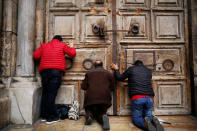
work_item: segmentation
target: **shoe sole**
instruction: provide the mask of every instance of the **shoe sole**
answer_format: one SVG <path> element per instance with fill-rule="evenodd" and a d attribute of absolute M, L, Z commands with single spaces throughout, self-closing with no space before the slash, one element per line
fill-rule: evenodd
<path fill-rule="evenodd" d="M 153 117 L 153 122 L 156 127 L 156 130 L 160 131 L 164 131 L 164 129 L 162 125 L 160 123 L 158 119 Z"/>
<path fill-rule="evenodd" d="M 147 124 L 148 127 L 148 131 L 156 131 L 156 129 L 151 122 L 149 118 L 146 117 L 145 120 Z"/>
<path fill-rule="evenodd" d="M 109 117 L 108 119 L 107 115 L 103 115 L 102 119 L 103 117 L 103 129 L 105 130 L 109 130 L 110 128 L 109 121 Z"/>
<path fill-rule="evenodd" d="M 164 131 L 164 130 L 163 126 L 159 125 L 156 125 L 156 130 L 159 131 Z"/>
<path fill-rule="evenodd" d="M 85 125 L 91 125 L 92 121 L 92 119 L 90 118 L 88 118 L 85 123 Z"/>
<path fill-rule="evenodd" d="M 51 124 L 59 122 L 61 120 L 57 120 L 57 121 L 46 122 L 46 124 L 50 125 Z"/>
<path fill-rule="evenodd" d="M 44 119 L 42 119 L 41 122 L 46 122 L 46 120 Z"/>

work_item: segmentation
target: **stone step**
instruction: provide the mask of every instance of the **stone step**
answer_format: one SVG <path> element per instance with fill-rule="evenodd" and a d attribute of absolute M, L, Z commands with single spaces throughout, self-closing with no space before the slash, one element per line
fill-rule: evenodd
<path fill-rule="evenodd" d="M 48 125 L 44 122 L 38 121 L 33 125 L 10 125 L 6 128 L 5 128 L 1 131 L 8 131 L 6 130 L 13 131 L 60 131 L 103 131 L 102 127 L 95 121 L 93 121 L 92 125 L 87 125 L 89 126 L 84 125 L 85 120 L 84 116 L 81 116 L 79 120 L 76 121 L 72 120 L 64 119 L 66 120 L 61 120 L 60 122 L 49 125 Z M 165 130 L 166 131 L 197 131 L 197 118 L 192 116 L 156 116 L 160 119 L 165 121 L 172 124 L 161 124 L 164 126 Z M 129 116 L 111 116 L 109 117 L 110 123 L 110 131 L 142 131 L 142 130 L 136 127 L 131 121 L 131 117 Z"/>

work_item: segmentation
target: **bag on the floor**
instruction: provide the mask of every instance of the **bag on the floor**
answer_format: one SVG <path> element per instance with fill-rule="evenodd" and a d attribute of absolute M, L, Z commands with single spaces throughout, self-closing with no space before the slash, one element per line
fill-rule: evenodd
<path fill-rule="evenodd" d="M 67 105 L 61 104 L 56 104 L 56 112 L 58 116 L 61 120 L 63 120 L 67 118 L 68 118 L 68 113 L 70 109 L 71 108 Z"/>
<path fill-rule="evenodd" d="M 72 120 L 78 120 L 79 118 L 79 107 L 80 109 L 78 101 L 74 101 L 70 107 L 70 109 L 68 113 L 68 118 Z"/>

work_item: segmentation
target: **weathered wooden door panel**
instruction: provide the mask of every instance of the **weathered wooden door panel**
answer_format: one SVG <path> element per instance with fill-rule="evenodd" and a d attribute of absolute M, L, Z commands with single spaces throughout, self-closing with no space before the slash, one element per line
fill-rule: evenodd
<path fill-rule="evenodd" d="M 112 13 L 112 3 L 115 0 L 47 0 L 46 33 L 46 41 L 50 40 L 55 35 L 62 35 L 64 41 L 73 40 L 77 49 L 77 55 L 73 62 L 72 68 L 68 70 L 63 78 L 61 88 L 58 93 L 56 103 L 67 104 L 71 104 L 74 100 L 78 100 L 80 104 L 81 113 L 84 113 L 83 107 L 84 91 L 80 89 L 80 85 L 87 70 L 91 68 L 92 62 L 99 58 L 104 61 L 104 68 L 109 70 L 114 57 L 118 58 L 117 63 L 119 64 L 121 73 L 122 72 L 127 69 L 135 60 L 139 59 L 143 61 L 149 68 L 153 70 L 153 87 L 155 92 L 154 105 L 154 113 L 159 115 L 180 114 L 190 114 L 190 90 L 187 60 L 188 45 L 187 28 L 187 9 L 186 0 L 116 0 L 116 28 L 123 31 L 117 31 L 117 46 L 116 44 L 117 52 L 115 57 L 113 53 L 113 46 Z M 112 107 L 109 110 L 108 114 L 130 115 L 130 102 L 128 95 L 127 81 L 123 82 L 118 82 L 117 87 L 117 92 L 115 100 Z M 66 59 L 67 67 L 70 67 L 70 61 Z M 113 106 L 117 106 L 117 111 L 113 110 Z M 98 26 L 100 30 L 96 30 Z"/>
<path fill-rule="evenodd" d="M 185 70 L 185 65 L 183 60 L 185 51 L 184 52 L 184 47 L 180 45 L 178 47 L 177 45 L 171 46 L 164 46 L 162 47 L 158 46 L 154 45 L 156 46 L 142 46 L 144 47 L 137 46 L 133 46 L 128 48 L 124 48 L 122 51 L 125 55 L 126 53 L 126 59 L 123 59 L 122 63 L 126 63 L 127 68 L 136 60 L 138 59 L 143 61 L 146 66 L 153 70 L 153 73 L 154 77 L 156 76 L 163 77 L 165 76 L 170 77 L 167 75 L 177 75 L 172 77 L 179 77 L 183 75 L 185 75 L 184 68 Z"/>
<path fill-rule="evenodd" d="M 188 73 L 189 71 L 187 64 L 188 41 L 187 30 L 187 9 L 186 0 L 149 0 L 151 1 L 138 0 L 132 1 L 134 0 L 117 0 L 119 3 L 117 11 L 118 11 L 119 19 L 117 22 L 119 28 L 126 31 L 122 32 L 119 32 L 118 35 L 119 63 L 121 72 L 125 71 L 136 60 L 142 60 L 153 72 L 153 87 L 155 92 L 154 103 L 154 113 L 159 115 L 180 114 L 190 114 L 190 89 Z M 130 114 L 130 110 L 127 85 L 127 81 L 118 84 L 117 98 L 118 104 L 117 102 L 118 110 L 117 111 L 119 115 L 126 115 Z M 137 31 L 131 29 L 139 29 Z M 135 27 L 137 24 L 137 28 Z"/>
<path fill-rule="evenodd" d="M 51 8 L 52 7 L 77 7 L 79 4 L 79 0 L 50 0 L 52 1 L 49 0 L 50 4 L 49 2 Z"/>
<path fill-rule="evenodd" d="M 188 1 L 180 0 L 157 0 L 153 1 L 153 7 L 161 7 L 173 9 L 170 7 L 179 7 L 183 8 L 183 3 Z"/>
<path fill-rule="evenodd" d="M 190 112 L 190 108 L 188 105 L 188 98 L 189 94 L 186 83 L 186 80 L 182 79 L 177 79 L 173 80 L 167 79 L 165 80 L 154 80 L 154 85 L 153 85 L 155 92 L 156 97 L 155 95 L 154 108 L 155 106 L 154 111 L 155 113 L 160 115 L 173 114 L 189 114 Z"/>
<path fill-rule="evenodd" d="M 92 31 L 94 26 L 94 25 L 98 25 L 103 28 L 103 31 L 109 29 L 111 25 L 111 18 L 110 14 L 101 12 L 96 12 L 95 10 L 97 9 L 90 9 L 90 12 L 82 12 L 82 27 L 81 38 L 81 42 L 87 42 L 87 44 L 94 44 L 98 46 L 102 44 L 106 45 L 107 44 L 111 44 L 110 39 L 110 37 L 106 32 L 104 37 L 100 36 L 99 37 L 99 33 L 95 35 L 96 34 Z"/>
<path fill-rule="evenodd" d="M 154 38 L 153 36 L 155 42 L 174 42 L 178 44 L 178 42 L 184 42 L 184 21 L 183 12 L 171 12 L 165 13 L 167 12 L 160 12 L 156 11 L 152 14 L 154 15 L 153 22 L 154 27 L 153 34 Z"/>
<path fill-rule="evenodd" d="M 104 31 L 111 27 L 111 18 L 110 11 L 108 11 L 110 5 L 98 0 L 97 1 L 93 0 L 83 0 L 85 1 L 77 0 L 47 0 L 47 16 L 46 27 L 47 25 L 46 32 L 47 30 L 46 37 L 46 41 L 49 41 L 55 35 L 60 35 L 63 37 L 63 41 L 66 42 L 70 40 L 73 40 L 77 51 L 77 55 L 73 61 L 72 68 L 67 70 L 64 77 L 63 76 L 62 85 L 59 90 L 57 95 L 56 103 L 63 104 L 72 104 L 73 100 L 78 100 L 80 104 L 81 113 L 84 113 L 83 107 L 84 95 L 84 91 L 80 89 L 81 83 L 84 78 L 85 74 L 92 66 L 93 62 L 97 59 L 102 59 L 105 69 L 110 69 L 109 65 L 111 64 L 112 60 L 112 48 L 111 35 Z M 98 33 L 98 34 L 93 32 L 93 25 L 99 25 L 103 29 L 102 34 Z M 71 67 L 71 61 L 68 59 L 66 59 L 67 67 Z M 113 114 L 112 110 L 113 106 L 108 111 L 109 114 Z"/>
<path fill-rule="evenodd" d="M 120 36 L 120 42 L 124 43 L 140 41 L 141 42 L 151 42 L 150 21 L 150 12 L 147 11 L 141 12 L 141 9 L 140 11 L 138 11 L 141 13 L 136 15 L 136 11 L 122 12 L 121 13 L 120 26 L 122 30 L 128 30 L 128 32 L 125 32 L 121 34 L 120 33 L 118 34 L 123 36 Z M 132 32 L 133 25 L 139 28 L 138 35 L 133 34 L 136 32 Z"/>

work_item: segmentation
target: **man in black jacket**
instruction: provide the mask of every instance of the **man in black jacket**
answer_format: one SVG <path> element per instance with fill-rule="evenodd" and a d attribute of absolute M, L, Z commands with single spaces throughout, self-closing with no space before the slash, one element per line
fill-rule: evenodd
<path fill-rule="evenodd" d="M 156 131 L 156 129 L 160 131 L 162 131 L 164 130 L 162 126 L 160 124 L 157 118 L 152 116 L 153 106 L 153 102 L 154 92 L 152 88 L 152 71 L 143 65 L 143 62 L 139 60 L 137 60 L 136 62 L 135 60 L 134 66 L 129 67 L 123 74 L 120 74 L 118 67 L 116 64 L 111 64 L 111 69 L 115 70 L 114 71 L 115 76 L 117 80 L 122 81 L 128 78 L 128 85 L 129 91 L 128 91 L 131 102 L 131 110 L 132 120 L 134 124 L 138 127 L 143 129 L 147 129 L 151 131 Z M 153 125 L 152 123 L 151 121 L 153 121 Z"/>

